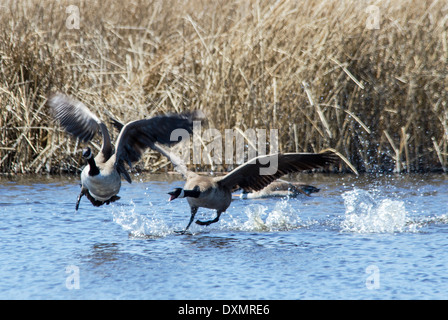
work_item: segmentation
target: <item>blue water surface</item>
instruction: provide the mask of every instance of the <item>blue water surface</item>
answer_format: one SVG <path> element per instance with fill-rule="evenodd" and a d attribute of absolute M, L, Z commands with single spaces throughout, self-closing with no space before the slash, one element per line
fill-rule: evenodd
<path fill-rule="evenodd" d="M 179 177 L 165 175 L 135 176 L 132 184 L 123 183 L 119 202 L 96 209 L 84 198 L 78 212 L 73 208 L 80 189 L 77 177 L 68 178 L 42 177 L 0 180 L 0 299 L 448 299 L 448 179 L 446 175 L 392 175 L 376 176 L 324 175 L 298 175 L 301 180 L 320 188 L 320 192 L 308 197 L 284 199 L 235 200 L 218 223 L 207 227 L 192 224 L 191 234 L 180 235 L 174 231 L 184 229 L 189 219 L 189 208 L 185 199 L 168 202 L 168 191 L 183 184 Z M 197 218 L 210 219 L 216 214 L 211 210 L 200 209 Z"/>

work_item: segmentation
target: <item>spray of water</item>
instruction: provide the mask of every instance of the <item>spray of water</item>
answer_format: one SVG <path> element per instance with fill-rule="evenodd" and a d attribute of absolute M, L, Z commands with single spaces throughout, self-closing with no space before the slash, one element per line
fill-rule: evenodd
<path fill-rule="evenodd" d="M 133 237 L 154 238 L 167 236 L 169 234 L 173 232 L 163 219 L 157 218 L 155 214 L 151 214 L 152 206 L 149 206 L 147 215 L 142 215 L 136 211 L 136 206 L 132 200 L 129 205 L 123 206 L 117 206 L 113 212 L 113 221 L 119 225 Z"/>
<path fill-rule="evenodd" d="M 197 228 L 207 231 L 211 228 L 218 230 L 228 230 L 252 232 L 268 232 L 285 231 L 325 224 L 334 226 L 340 232 L 363 233 L 389 233 L 420 232 L 420 228 L 434 224 L 448 223 L 448 214 L 432 217 L 416 215 L 411 206 L 401 199 L 386 196 L 378 190 L 372 189 L 366 190 L 355 188 L 353 190 L 344 192 L 342 196 L 345 208 L 345 213 L 341 221 L 340 216 L 329 217 L 325 221 L 309 220 L 302 221 L 299 208 L 287 199 L 279 200 L 275 202 L 274 206 L 255 203 L 246 206 L 236 213 L 231 210 L 223 215 L 219 223 L 211 226 L 206 229 L 194 225 L 190 228 L 193 233 L 198 232 Z M 136 206 L 131 200 L 129 204 L 115 207 L 113 213 L 113 220 L 133 237 L 153 238 L 164 237 L 182 229 L 183 224 L 173 225 L 173 220 L 168 218 L 172 216 L 169 211 L 162 211 L 156 206 L 144 206 L 144 214 L 139 212 L 141 205 Z"/>
<path fill-rule="evenodd" d="M 342 231 L 360 233 L 389 233 L 416 232 L 417 225 L 408 218 L 404 201 L 382 198 L 377 192 L 364 190 L 355 188 L 353 190 L 345 192 L 342 196 L 344 200 L 345 210 L 345 217 L 341 224 Z"/>
<path fill-rule="evenodd" d="M 275 204 L 274 208 L 270 209 L 266 206 L 258 204 L 254 204 L 247 207 L 244 212 L 248 220 L 241 224 L 241 230 L 248 231 L 285 231 L 302 227 L 303 225 L 299 215 L 299 211 L 291 206 L 291 204 L 286 200 L 281 200 Z"/>

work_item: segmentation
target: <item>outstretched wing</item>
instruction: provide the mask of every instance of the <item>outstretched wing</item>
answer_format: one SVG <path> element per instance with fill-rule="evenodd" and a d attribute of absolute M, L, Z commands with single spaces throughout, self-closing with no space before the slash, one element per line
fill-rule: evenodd
<path fill-rule="evenodd" d="M 101 120 L 86 107 L 82 102 L 75 100 L 64 94 L 60 93 L 51 93 L 47 100 L 47 104 L 51 109 L 53 117 L 58 120 L 60 124 L 66 131 L 82 140 L 82 141 L 87 142 L 91 140 L 100 127 Z"/>
<path fill-rule="evenodd" d="M 224 176 L 219 178 L 218 183 L 222 186 L 234 190 L 237 188 L 241 188 L 247 192 L 256 191 L 261 190 L 275 180 L 286 174 L 306 170 L 323 167 L 329 164 L 337 162 L 338 158 L 333 152 L 326 152 L 324 153 L 292 153 L 268 155 L 257 157 L 243 164 Z"/>
<path fill-rule="evenodd" d="M 172 132 L 177 129 L 183 129 L 190 135 L 193 130 L 193 120 L 204 120 L 204 114 L 200 111 L 191 112 L 189 113 L 164 115 L 146 119 L 133 121 L 121 127 L 120 135 L 117 140 L 116 149 L 116 168 L 130 183 L 130 179 L 123 164 L 127 162 L 130 167 L 133 162 L 140 160 L 143 153 L 147 148 L 151 148 L 160 152 L 155 143 L 170 146 L 175 144 L 179 141 L 171 139 Z M 120 129 L 120 123 L 115 120 L 113 125 Z M 176 134 L 175 138 L 179 137 Z"/>

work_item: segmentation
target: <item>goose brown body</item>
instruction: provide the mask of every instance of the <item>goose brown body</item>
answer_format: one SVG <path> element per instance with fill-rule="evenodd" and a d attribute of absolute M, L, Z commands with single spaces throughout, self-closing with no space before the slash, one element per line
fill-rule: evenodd
<path fill-rule="evenodd" d="M 230 205 L 232 198 L 231 191 L 225 188 L 221 188 L 218 183 L 214 178 L 210 177 L 203 176 L 197 175 L 193 173 L 184 185 L 184 189 L 187 190 L 193 189 L 198 186 L 200 193 L 198 198 L 192 197 L 186 197 L 190 207 L 201 207 L 210 209 L 214 209 L 218 211 L 224 212 Z"/>

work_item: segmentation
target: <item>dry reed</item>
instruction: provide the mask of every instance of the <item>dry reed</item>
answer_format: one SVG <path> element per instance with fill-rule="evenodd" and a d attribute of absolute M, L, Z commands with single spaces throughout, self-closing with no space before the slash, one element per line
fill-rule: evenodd
<path fill-rule="evenodd" d="M 202 109 L 210 116 L 210 125 L 224 133 L 224 129 L 238 128 L 243 131 L 249 128 L 279 129 L 279 149 L 284 152 L 315 152 L 328 148 L 336 150 L 358 171 L 391 171 L 404 172 L 446 170 L 448 163 L 448 6 L 445 1 L 361 1 L 321 0 L 299 1 L 206 1 L 200 0 L 180 1 L 71 1 L 3 0 L 0 4 L 0 173 L 75 172 L 83 165 L 78 141 L 62 132 L 49 118 L 45 100 L 46 92 L 57 89 L 74 95 L 107 120 L 106 111 L 124 121 L 166 112 Z M 157 154 L 148 152 L 140 167 L 153 171 L 167 169 L 166 161 Z M 75 5 L 79 10 L 79 29 L 70 29 L 68 5 Z M 369 27 L 371 16 L 368 5 L 376 6 L 379 19 L 378 29 Z M 340 170 L 350 168 L 342 162 Z"/>

